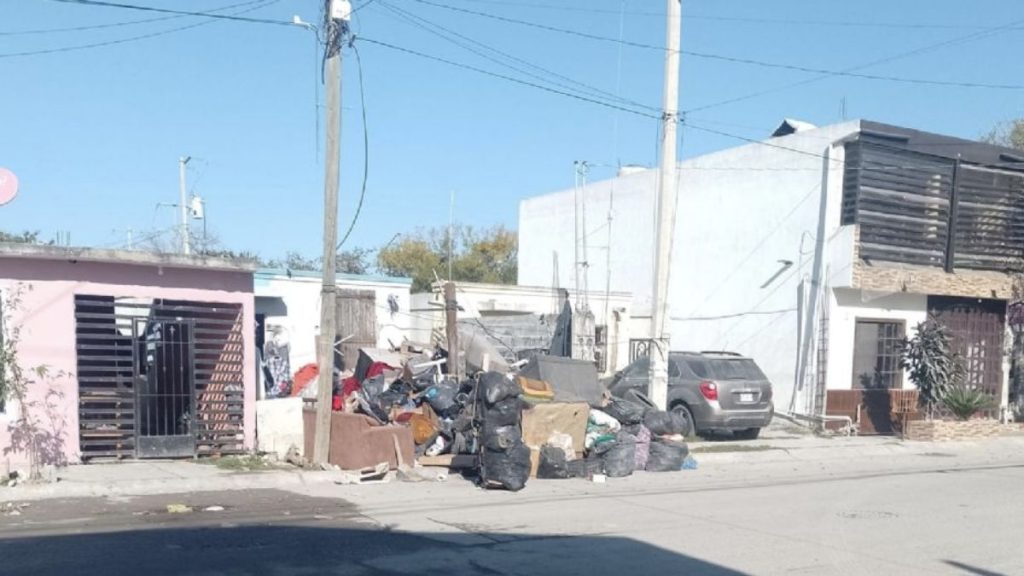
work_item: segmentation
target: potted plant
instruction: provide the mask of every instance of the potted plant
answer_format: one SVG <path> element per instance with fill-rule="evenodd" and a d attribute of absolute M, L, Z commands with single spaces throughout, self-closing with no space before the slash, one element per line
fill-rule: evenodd
<path fill-rule="evenodd" d="M 942 398 L 943 405 L 960 421 L 967 421 L 978 412 L 991 407 L 993 400 L 990 394 L 973 386 L 969 386 L 960 384 L 950 387 Z"/>
<path fill-rule="evenodd" d="M 914 337 L 904 341 L 901 357 L 901 367 L 909 371 L 910 378 L 919 392 L 920 401 L 924 404 L 926 417 L 930 420 L 934 417 L 935 408 L 963 376 L 962 364 L 952 349 L 946 328 L 934 318 L 930 318 L 924 322 L 918 324 Z"/>

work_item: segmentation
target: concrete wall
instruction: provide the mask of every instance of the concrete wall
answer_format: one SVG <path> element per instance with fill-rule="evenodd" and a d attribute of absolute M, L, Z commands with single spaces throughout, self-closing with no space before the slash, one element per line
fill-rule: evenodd
<path fill-rule="evenodd" d="M 927 319 L 927 296 L 918 294 L 882 294 L 866 292 L 860 290 L 839 288 L 833 291 L 829 313 L 828 389 L 849 389 L 853 387 L 853 365 L 855 324 L 858 319 L 903 321 L 905 325 L 905 334 L 908 338 L 915 336 L 917 324 Z M 909 376 L 905 372 L 903 380 L 903 388 L 914 388 Z"/>
<path fill-rule="evenodd" d="M 293 272 L 291 277 L 284 273 L 260 271 L 255 276 L 256 313 L 265 314 L 268 326 L 276 325 L 286 328 L 289 336 L 291 349 L 290 362 L 293 371 L 306 364 L 316 362 L 316 338 L 319 333 L 321 280 L 318 273 Z M 412 316 L 410 312 L 410 294 L 411 280 L 338 274 L 338 288 L 342 290 L 371 290 L 375 293 L 378 347 L 389 347 L 389 341 L 399 344 L 408 337 Z M 392 314 L 388 305 L 388 298 L 393 295 L 397 298 L 399 311 Z"/>
<path fill-rule="evenodd" d="M 768 145 L 750 144 L 683 161 L 679 167 L 679 194 L 669 298 L 673 348 L 694 350 L 727 349 L 753 356 L 773 382 L 778 398 L 790 398 L 799 361 L 807 370 L 817 313 L 823 307 L 809 287 L 821 284 L 828 264 L 828 239 L 839 227 L 843 149 L 834 143 L 858 131 L 859 120 L 771 139 Z M 655 172 L 649 171 L 589 185 L 579 192 L 585 195 L 590 245 L 606 244 L 605 233 L 597 229 L 606 224 L 609 195 L 613 196 L 611 288 L 634 293 L 633 319 L 649 316 L 653 271 Z M 519 283 L 551 284 L 553 250 L 559 253 L 559 277 L 563 286 L 573 281 L 574 189 L 525 200 L 520 204 Z M 590 257 L 590 283 L 605 281 L 604 258 Z M 784 265 L 780 260 L 793 262 L 780 275 L 762 288 Z M 798 317 L 806 329 L 798 331 Z M 797 296 L 803 284 L 805 298 Z"/>
<path fill-rule="evenodd" d="M 0 288 L 6 298 L 18 293 L 20 307 L 4 321 L 21 327 L 21 340 L 18 350 L 20 364 L 26 368 L 44 365 L 54 374 L 63 373 L 67 376 L 54 376 L 50 382 L 37 382 L 29 392 L 29 400 L 44 401 L 49 388 L 61 394 L 53 397 L 56 421 L 63 435 L 66 455 L 73 462 L 78 460 L 79 440 L 78 407 L 78 385 L 74 376 L 77 365 L 74 307 L 75 294 L 101 295 L 117 297 L 161 298 L 242 305 L 244 326 L 252 326 L 255 320 L 251 273 L 89 262 L 11 258 L 0 255 Z M 253 447 L 255 434 L 255 399 L 256 385 L 254 353 L 251 334 L 245 334 L 242 348 L 244 359 L 244 415 L 245 447 Z M 0 450 L 9 445 L 8 424 L 17 418 L 19 407 L 9 402 L 6 413 L 0 415 Z M 24 454 L 3 455 L 0 451 L 0 462 L 8 461 L 13 465 L 22 465 L 26 459 Z"/>
<path fill-rule="evenodd" d="M 457 283 L 457 299 L 461 309 L 459 318 L 472 318 L 481 316 L 523 313 L 536 314 L 554 314 L 560 311 L 554 289 L 543 286 L 518 286 L 475 283 Z M 604 291 L 592 291 L 587 297 L 596 325 L 608 326 L 609 350 L 609 371 L 613 372 L 628 365 L 628 342 L 631 335 L 631 308 L 634 300 L 630 293 L 614 292 L 607 295 Z M 439 293 L 425 293 L 412 294 L 412 313 L 411 340 L 422 343 L 429 343 L 432 329 L 444 327 L 443 296 Z M 576 293 L 569 290 L 569 303 L 576 303 Z"/>

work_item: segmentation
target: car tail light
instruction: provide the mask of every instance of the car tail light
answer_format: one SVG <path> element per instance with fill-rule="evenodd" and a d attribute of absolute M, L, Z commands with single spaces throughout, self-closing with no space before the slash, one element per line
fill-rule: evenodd
<path fill-rule="evenodd" d="M 699 386 L 701 394 L 708 400 L 717 401 L 718 399 L 718 388 L 716 383 L 711 381 L 702 381 Z"/>

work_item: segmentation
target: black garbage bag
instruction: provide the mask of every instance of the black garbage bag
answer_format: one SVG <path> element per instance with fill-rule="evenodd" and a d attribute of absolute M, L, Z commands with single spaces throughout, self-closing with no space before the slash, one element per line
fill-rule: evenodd
<path fill-rule="evenodd" d="M 518 383 L 510 379 L 501 373 L 495 372 L 487 372 L 481 375 L 479 382 L 480 389 L 488 406 L 492 406 L 506 399 L 521 395 L 521 389 Z"/>
<path fill-rule="evenodd" d="M 521 490 L 525 485 L 529 477 L 531 465 L 529 448 L 520 441 L 504 451 L 483 450 L 481 477 L 485 487 L 501 487 L 511 491 Z"/>
<path fill-rule="evenodd" d="M 407 400 L 407 396 L 401 392 L 396 390 L 385 390 L 376 396 L 368 399 L 367 404 L 372 413 L 371 415 L 381 422 L 388 422 L 390 419 L 391 409 L 395 406 L 403 404 Z"/>
<path fill-rule="evenodd" d="M 643 420 L 646 409 L 643 405 L 632 401 L 618 398 L 612 398 L 606 406 L 602 407 L 603 411 L 612 416 L 623 425 L 631 425 L 639 423 Z"/>
<path fill-rule="evenodd" d="M 484 438 L 484 445 L 488 450 L 499 451 L 507 450 L 516 444 L 522 441 L 522 433 L 519 425 L 511 425 L 509 426 L 503 426 L 492 429 L 485 433 Z"/>
<path fill-rule="evenodd" d="M 642 392 L 636 388 L 631 388 L 623 394 L 623 399 L 642 405 L 646 414 L 647 411 L 658 409 L 657 408 L 654 403 Z"/>
<path fill-rule="evenodd" d="M 362 382 L 361 387 L 365 397 L 371 401 L 386 390 L 384 375 L 380 374 L 378 375 L 367 379 Z"/>
<path fill-rule="evenodd" d="M 486 409 L 484 416 L 484 423 L 487 429 L 492 429 L 504 426 L 519 425 L 521 418 L 522 401 L 518 398 L 509 398 L 499 402 L 492 406 Z"/>
<path fill-rule="evenodd" d="M 643 418 L 643 423 L 650 431 L 652 435 L 657 436 L 682 434 L 686 431 L 687 423 L 684 417 L 677 413 L 658 410 L 649 410 Z"/>
<path fill-rule="evenodd" d="M 620 432 L 617 436 L 615 441 L 611 443 L 609 449 L 602 454 L 603 468 L 606 475 L 610 477 L 624 477 L 632 474 L 635 467 L 635 459 L 636 437 L 630 434 Z"/>
<path fill-rule="evenodd" d="M 540 449 L 537 477 L 545 479 L 562 479 L 569 478 L 569 472 L 568 465 L 565 453 L 561 448 L 550 446 L 545 446 Z"/>
<path fill-rule="evenodd" d="M 648 460 L 646 466 L 647 471 L 655 472 L 676 471 L 680 470 L 685 459 L 688 454 L 688 447 L 685 442 L 681 442 L 659 438 L 653 438 L 650 443 Z"/>
<path fill-rule="evenodd" d="M 603 460 L 598 457 L 592 457 L 567 461 L 567 467 L 570 478 L 587 478 L 595 474 L 601 474 L 603 467 Z"/>
<path fill-rule="evenodd" d="M 438 415 L 443 416 L 448 415 L 457 405 L 457 396 L 459 392 L 459 386 L 456 381 L 449 380 L 445 380 L 428 388 L 424 394 L 424 397 L 430 406 Z"/>

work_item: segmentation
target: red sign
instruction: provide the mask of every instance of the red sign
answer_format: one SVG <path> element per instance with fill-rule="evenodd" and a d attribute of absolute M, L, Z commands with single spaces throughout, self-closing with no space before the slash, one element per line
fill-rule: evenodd
<path fill-rule="evenodd" d="M 14 199 L 17 194 L 18 188 L 18 180 L 14 173 L 4 168 L 0 167 L 0 206 L 8 203 Z"/>

